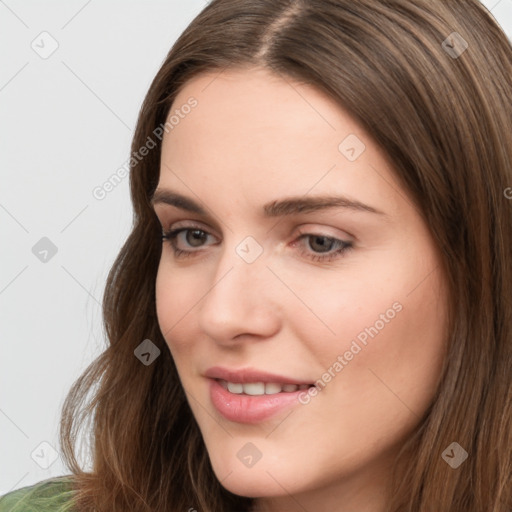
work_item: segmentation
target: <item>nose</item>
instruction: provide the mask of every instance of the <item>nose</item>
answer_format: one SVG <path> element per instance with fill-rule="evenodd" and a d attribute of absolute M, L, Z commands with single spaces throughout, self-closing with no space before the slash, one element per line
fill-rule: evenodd
<path fill-rule="evenodd" d="M 279 283 L 275 276 L 267 267 L 267 259 L 264 252 L 255 261 L 248 263 L 238 254 L 233 244 L 224 250 L 210 282 L 206 293 L 198 308 L 200 329 L 218 343 L 227 345 L 240 342 L 241 338 L 249 337 L 264 338 L 272 336 L 279 330 L 280 324 L 281 306 L 278 301 L 278 291 L 276 287 Z"/>

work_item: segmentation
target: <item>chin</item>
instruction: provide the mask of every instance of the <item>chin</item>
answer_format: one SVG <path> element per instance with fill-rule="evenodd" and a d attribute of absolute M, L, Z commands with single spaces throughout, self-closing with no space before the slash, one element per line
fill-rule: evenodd
<path fill-rule="evenodd" d="M 261 471 L 253 474 L 250 470 L 234 472 L 222 480 L 218 474 L 217 477 L 223 487 L 232 493 L 240 496 L 252 498 L 267 497 L 277 496 L 283 493 L 283 489 L 266 473 Z"/>
<path fill-rule="evenodd" d="M 214 473 L 223 487 L 232 493 L 240 496 L 249 497 L 264 497 L 277 496 L 283 494 L 283 488 L 275 481 L 278 480 L 286 488 L 293 484 L 282 471 L 271 467 L 262 460 L 258 461 L 253 467 L 246 467 L 236 456 L 236 454 L 229 454 L 226 458 L 227 452 L 223 454 L 218 454 L 218 458 L 214 456 L 211 460 Z"/>

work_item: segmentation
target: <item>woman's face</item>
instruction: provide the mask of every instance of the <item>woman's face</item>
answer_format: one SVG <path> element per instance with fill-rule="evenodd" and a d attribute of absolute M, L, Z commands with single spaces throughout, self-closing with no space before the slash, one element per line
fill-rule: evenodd
<path fill-rule="evenodd" d="M 164 231 L 183 230 L 163 244 L 156 284 L 158 322 L 174 359 L 189 404 L 203 436 L 215 474 L 225 488 L 238 495 L 273 498 L 259 501 L 280 510 L 320 510 L 319 503 L 352 503 L 356 510 L 380 510 L 391 463 L 403 439 L 417 424 L 431 402 L 439 378 L 445 346 L 445 296 L 440 259 L 424 221 L 396 180 L 384 154 L 349 115 L 317 89 L 258 68 L 200 75 L 186 84 L 173 104 L 163 142 L 160 177 L 153 204 Z"/>

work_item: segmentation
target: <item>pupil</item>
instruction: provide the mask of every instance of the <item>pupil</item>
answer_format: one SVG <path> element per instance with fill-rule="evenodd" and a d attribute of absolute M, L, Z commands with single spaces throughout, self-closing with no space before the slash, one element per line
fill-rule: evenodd
<path fill-rule="evenodd" d="M 323 236 L 314 236 L 313 238 L 312 236 L 313 242 L 310 246 L 311 248 L 317 252 L 327 252 L 331 249 L 334 242 L 334 240 L 327 238 L 329 237 Z M 320 241 L 318 244 L 316 242 Z M 317 245 L 317 247 L 314 246 Z M 319 250 L 316 249 L 319 248 Z"/>
<path fill-rule="evenodd" d="M 186 236 L 187 240 L 187 244 L 188 243 L 192 246 L 200 246 L 206 237 L 206 233 L 200 230 L 190 230 Z M 196 244 L 195 242 L 200 242 Z"/>

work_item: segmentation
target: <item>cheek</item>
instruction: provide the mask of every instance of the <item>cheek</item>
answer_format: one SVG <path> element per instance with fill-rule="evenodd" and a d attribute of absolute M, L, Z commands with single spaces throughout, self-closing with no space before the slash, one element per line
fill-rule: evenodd
<path fill-rule="evenodd" d="M 301 301 L 292 296 L 285 303 L 284 314 L 297 339 L 307 340 L 315 354 L 321 355 L 321 362 L 325 365 L 338 355 L 350 350 L 355 339 L 362 348 L 368 345 L 375 325 L 379 332 L 389 331 L 389 325 L 397 321 L 404 311 L 405 295 L 404 290 L 409 286 L 403 284 L 408 277 L 394 265 L 387 269 L 379 259 L 379 266 L 372 262 L 361 261 L 357 266 L 349 264 L 332 272 L 314 270 L 306 279 L 297 280 L 296 276 L 286 275 L 287 282 L 293 282 L 294 293 Z"/>
<path fill-rule="evenodd" d="M 426 294 L 419 294 L 417 298 L 407 297 L 401 299 L 402 310 L 380 330 L 368 329 L 369 335 L 367 343 L 343 371 L 343 380 L 339 380 L 337 392 L 344 392 L 348 386 L 351 392 L 348 396 L 347 408 L 353 407 L 360 412 L 360 418 L 368 418 L 365 428 L 371 433 L 370 424 L 378 418 L 389 423 L 389 430 L 401 430 L 405 432 L 414 426 L 430 405 L 439 382 L 446 346 L 443 318 L 438 318 L 435 308 L 427 308 L 420 298 L 426 298 Z"/>
<path fill-rule="evenodd" d="M 436 266 L 426 261 L 418 266 L 418 259 L 409 256 L 402 265 L 397 264 L 398 258 L 379 259 L 380 265 L 365 266 L 364 272 L 353 267 L 342 273 L 312 283 L 310 279 L 295 290 L 309 307 L 310 312 L 297 306 L 291 322 L 295 337 L 307 343 L 311 358 L 318 363 L 317 369 L 323 373 L 317 377 L 326 382 L 326 391 L 343 394 L 347 406 L 353 406 L 364 395 L 372 404 L 385 403 L 387 399 L 398 402 L 394 392 L 421 410 L 429 401 L 437 383 L 446 347 L 446 308 L 439 270 L 430 272 Z M 346 394 L 347 388 L 354 392 Z"/>
<path fill-rule="evenodd" d="M 173 269 L 163 260 L 160 264 L 155 282 L 156 306 L 157 317 L 160 329 L 170 349 L 173 356 L 189 346 L 185 341 L 190 339 L 186 332 L 190 329 L 190 323 L 194 317 L 192 308 L 200 299 L 197 288 L 199 284 L 194 281 L 195 276 Z"/>

